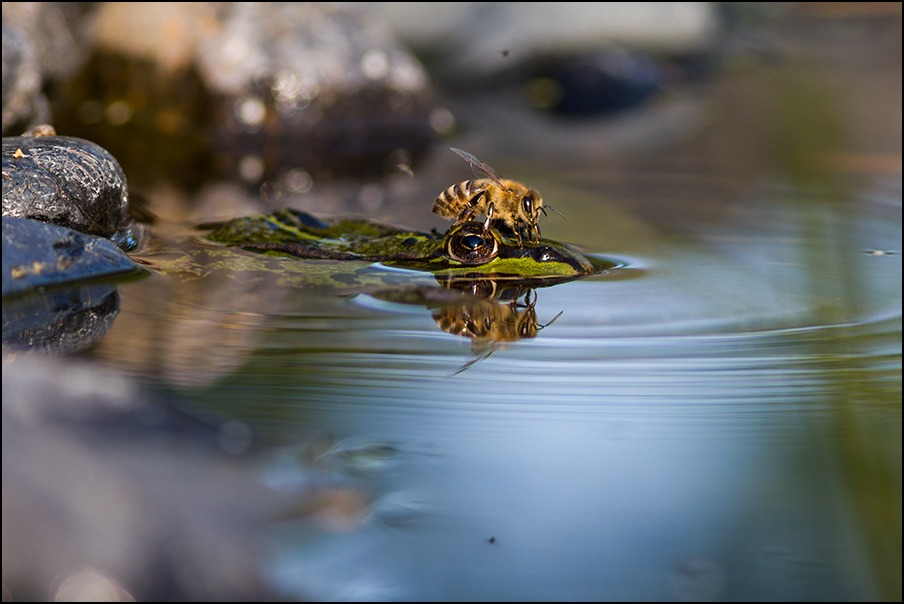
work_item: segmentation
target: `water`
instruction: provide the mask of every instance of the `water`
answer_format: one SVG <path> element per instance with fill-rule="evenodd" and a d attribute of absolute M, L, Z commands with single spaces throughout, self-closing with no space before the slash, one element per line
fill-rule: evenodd
<path fill-rule="evenodd" d="M 93 356 L 166 392 L 181 409 L 254 440 L 260 485 L 298 494 L 305 511 L 262 524 L 257 535 L 265 584 L 290 597 L 335 600 L 840 600 L 901 599 L 901 281 L 900 54 L 897 50 L 897 96 L 842 61 L 826 78 L 845 98 L 820 95 L 804 81 L 765 75 L 736 78 L 704 101 L 687 97 L 611 124 L 560 123 L 512 110 L 509 96 L 464 103 L 472 134 L 450 143 L 489 161 L 506 176 L 528 180 L 568 219 L 543 218 L 544 235 L 623 264 L 610 273 L 538 290 L 536 312 L 543 329 L 536 336 L 485 350 L 441 330 L 428 309 L 376 299 L 368 294 L 334 296 L 278 282 L 214 272 L 200 279 L 161 275 L 121 286 L 122 309 L 109 333 L 92 351 Z M 441 144 L 424 169 L 373 214 L 408 227 L 429 228 L 428 202 L 463 168 Z M 849 147 L 810 132 L 827 115 L 854 133 Z M 807 112 L 788 102 L 801 92 Z M 870 110 L 841 112 L 845 101 Z"/>
<path fill-rule="evenodd" d="M 877 559 L 900 550 L 901 255 L 874 250 L 901 250 L 900 184 L 880 179 L 857 193 L 857 213 L 834 214 L 835 205 L 800 208 L 794 188 L 771 187 L 739 211 L 756 213 L 756 222 L 727 220 L 703 234 L 679 233 L 658 237 L 642 257 L 581 239 L 577 244 L 625 263 L 607 274 L 538 290 L 536 310 L 541 324 L 557 319 L 532 338 L 474 353 L 468 340 L 442 332 L 427 309 L 378 300 L 368 295 L 337 297 L 307 292 L 302 288 L 213 276 L 183 283 L 162 276 L 122 286 L 122 312 L 95 354 L 168 386 L 189 411 L 215 421 L 240 420 L 265 447 L 260 462 L 261 483 L 289 491 L 325 481 L 342 496 L 299 518 L 271 523 L 259 534 L 267 553 L 262 571 L 269 584 L 292 597 L 323 599 L 854 599 L 882 596 L 895 575 Z M 822 217 L 825 236 L 812 240 L 793 235 Z M 572 206 L 568 220 L 593 220 Z"/>

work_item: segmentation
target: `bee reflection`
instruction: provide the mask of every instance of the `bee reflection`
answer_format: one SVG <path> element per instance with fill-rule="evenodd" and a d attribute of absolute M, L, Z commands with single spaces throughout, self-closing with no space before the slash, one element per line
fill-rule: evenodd
<path fill-rule="evenodd" d="M 488 291 L 489 284 L 482 282 L 468 286 L 476 296 L 491 294 L 487 299 L 472 299 L 466 303 L 449 305 L 436 309 L 433 313 L 433 317 L 439 327 L 445 332 L 471 339 L 471 354 L 475 357 L 452 375 L 457 375 L 478 361 L 489 357 L 492 353 L 510 343 L 523 339 L 536 337 L 539 331 L 554 322 L 562 312 L 545 325 L 538 323 L 536 310 L 537 294 L 533 289 L 518 287 L 513 298 L 509 301 L 499 302 L 492 298 L 493 294 L 504 298 L 507 290 L 497 291 L 493 282 L 492 293 Z"/>

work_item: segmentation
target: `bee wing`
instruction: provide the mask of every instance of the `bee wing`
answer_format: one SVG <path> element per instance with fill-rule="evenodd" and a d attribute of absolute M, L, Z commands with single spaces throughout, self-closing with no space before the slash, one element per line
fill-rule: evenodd
<path fill-rule="evenodd" d="M 475 156 L 472 154 L 457 148 L 450 148 L 451 151 L 458 155 L 470 164 L 476 175 L 478 171 L 492 180 L 504 188 L 502 181 L 502 177 L 489 165 L 481 161 Z"/>

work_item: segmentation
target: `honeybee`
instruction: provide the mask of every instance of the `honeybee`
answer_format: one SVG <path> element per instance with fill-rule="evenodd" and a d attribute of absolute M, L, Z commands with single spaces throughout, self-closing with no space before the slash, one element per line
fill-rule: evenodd
<path fill-rule="evenodd" d="M 469 221 L 473 216 L 481 214 L 486 216 L 484 227 L 488 228 L 491 221 L 500 221 L 513 230 L 522 246 L 521 230 L 525 230 L 533 243 L 539 242 L 540 232 L 538 221 L 540 213 L 546 214 L 540 194 L 534 189 L 514 180 L 504 179 L 491 167 L 468 152 L 455 148 L 449 149 L 469 163 L 474 171 L 481 173 L 487 177 L 465 181 L 451 186 L 441 193 L 435 200 L 432 211 L 443 218 L 454 219 L 456 225 Z"/>

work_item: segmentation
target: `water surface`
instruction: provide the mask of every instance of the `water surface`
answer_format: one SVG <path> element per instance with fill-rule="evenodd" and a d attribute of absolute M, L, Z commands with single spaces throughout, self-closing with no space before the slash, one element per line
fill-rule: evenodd
<path fill-rule="evenodd" d="M 448 144 L 472 151 L 508 176 L 529 181 L 568 219 L 543 218 L 543 234 L 622 264 L 608 273 L 537 290 L 536 312 L 543 329 L 533 338 L 473 350 L 470 340 L 442 331 L 428 309 L 360 295 L 341 295 L 218 271 L 196 278 L 161 275 L 121 286 L 122 312 L 92 354 L 170 394 L 180 407 L 201 418 L 249 431 L 260 448 L 260 483 L 284 490 L 324 489 L 320 503 L 303 516 L 266 523 L 260 531 L 263 577 L 288 597 L 351 600 L 808 600 L 899 599 L 901 558 L 901 255 L 900 95 L 864 97 L 863 77 L 842 64 L 824 77 L 851 98 L 820 96 L 800 78 L 735 77 L 710 97 L 685 99 L 617 122 L 616 132 L 651 132 L 653 121 L 681 139 L 635 141 L 623 157 L 611 151 L 613 125 L 565 123 L 511 111 L 505 96 L 473 111 L 472 134 Z M 375 218 L 425 229 L 433 196 L 466 174 L 442 145 L 410 185 L 373 212 Z M 854 134 L 848 143 L 806 136 L 811 115 L 828 116 Z M 889 121 L 877 131 L 869 112 L 842 112 L 843 103 L 864 103 Z M 525 131 L 549 137 L 548 144 L 523 145 Z M 797 92 L 809 101 L 801 114 L 789 101 Z M 524 127 L 507 130 L 498 115 Z"/>
<path fill-rule="evenodd" d="M 189 411 L 212 421 L 241 420 L 264 445 L 261 483 L 291 490 L 310 481 L 312 475 L 360 495 L 359 505 L 346 509 L 336 502 L 329 514 L 273 523 L 260 535 L 268 553 L 263 573 L 274 586 L 295 596 L 328 599 L 852 599 L 877 596 L 885 578 L 875 557 L 894 550 L 900 498 L 900 254 L 875 252 L 901 250 L 900 187 L 881 180 L 858 193 L 856 214 L 833 214 L 835 205 L 800 208 L 790 187 L 768 189 L 745 205 L 756 204 L 756 223 L 725 221 L 705 234 L 660 236 L 644 255 L 607 249 L 606 240 L 574 242 L 591 252 L 617 259 L 624 265 L 601 275 L 536 291 L 538 322 L 554 321 L 532 338 L 472 352 L 470 340 L 443 332 L 427 308 L 386 302 L 366 294 L 338 296 L 275 283 L 261 284 L 218 274 L 184 282 L 164 275 L 122 286 L 122 312 L 96 353 L 170 388 Z M 825 238 L 808 239 L 788 234 L 809 229 L 815 217 L 825 219 Z M 569 209 L 569 220 L 592 220 L 578 207 Z M 837 243 L 833 226 L 843 226 L 843 247 Z"/>

